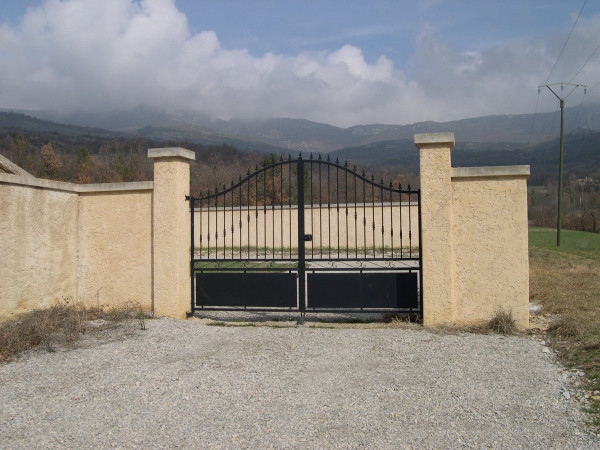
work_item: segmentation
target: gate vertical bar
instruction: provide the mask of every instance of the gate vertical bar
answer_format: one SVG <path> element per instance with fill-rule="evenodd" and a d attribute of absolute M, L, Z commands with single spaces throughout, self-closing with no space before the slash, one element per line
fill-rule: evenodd
<path fill-rule="evenodd" d="M 372 217 L 373 223 L 372 221 L 373 239 L 373 258 L 377 257 L 376 256 L 376 234 L 375 213 L 375 194 L 374 175 L 372 175 L 371 178 L 372 201 Z"/>
<path fill-rule="evenodd" d="M 409 215 L 408 223 L 409 237 L 409 258 L 412 258 L 412 212 L 411 214 L 412 208 L 411 204 L 412 198 L 412 193 L 410 187 L 410 183 L 408 186 L 409 194 L 408 192 L 409 199 L 409 203 L 408 201 L 409 207 L 408 211 Z"/>
<path fill-rule="evenodd" d="M 284 258 L 284 244 L 283 221 L 283 196 L 284 192 L 283 187 L 283 176 L 284 178 L 283 169 L 283 163 L 280 167 L 280 246 L 281 258 Z M 280 163 L 283 159 L 280 156 Z"/>
<path fill-rule="evenodd" d="M 393 185 L 391 179 L 389 184 L 390 194 L 390 224 L 391 246 L 391 254 L 392 260 L 394 257 L 394 240 L 393 211 Z M 400 209 L 401 207 L 401 200 L 400 202 Z"/>
<path fill-rule="evenodd" d="M 346 161 L 343 168 L 347 169 L 344 171 L 345 175 L 345 223 L 346 245 L 346 259 L 350 258 L 349 257 L 349 253 L 348 249 L 349 243 L 348 217 L 349 204 L 348 195 L 348 165 Z"/>
<path fill-rule="evenodd" d="M 313 156 L 311 152 L 309 159 L 310 169 L 310 227 L 311 233 L 314 233 L 314 228 L 315 228 L 314 224 L 313 213 L 314 210 L 313 205 Z M 314 259 L 314 243 L 316 239 L 313 236 L 313 240 L 311 242 L 311 259 Z"/>
<path fill-rule="evenodd" d="M 234 191 L 233 186 L 234 184 L 232 179 L 231 184 L 231 236 L 231 257 L 233 260 L 234 256 Z"/>
<path fill-rule="evenodd" d="M 399 243 L 400 251 L 400 258 L 404 257 L 403 256 L 403 233 L 402 212 L 402 186 L 400 182 L 398 189 L 399 189 L 399 201 L 400 205 L 399 212 L 399 229 L 400 245 Z"/>
<path fill-rule="evenodd" d="M 417 191 L 418 211 L 418 223 L 419 245 L 419 308 L 418 312 L 422 318 L 423 312 L 423 252 L 422 235 L 421 212 L 421 190 L 420 187 Z"/>
<path fill-rule="evenodd" d="M 219 188 L 215 187 L 215 259 L 219 259 L 219 244 L 218 240 L 219 236 L 218 219 L 219 215 L 218 198 L 218 189 Z"/>
<path fill-rule="evenodd" d="M 190 301 L 191 303 L 190 316 L 194 314 L 195 309 L 194 294 L 194 198 L 190 196 L 188 198 L 190 202 L 190 236 L 191 240 L 190 251 Z M 202 214 L 201 210 L 199 214 Z"/>
<path fill-rule="evenodd" d="M 304 214 L 304 166 L 301 154 L 300 153 L 298 160 L 297 178 L 298 200 L 298 281 L 299 285 L 298 303 L 299 309 L 302 315 L 304 314 L 306 301 L 305 298 L 305 246 L 304 235 L 305 231 Z"/>
<path fill-rule="evenodd" d="M 339 210 L 340 205 L 339 196 L 339 161 L 340 160 L 336 159 L 336 182 L 335 180 L 336 186 L 336 215 L 337 229 L 336 227 L 337 233 L 337 258 L 340 259 L 340 236 L 339 238 L 340 230 Z"/>
<path fill-rule="evenodd" d="M 329 166 L 330 158 L 328 154 L 327 159 L 327 204 L 328 226 L 328 258 L 331 258 L 331 202 L 330 193 L 331 189 L 330 174 L 330 164 Z"/>
<path fill-rule="evenodd" d="M 271 205 L 272 225 L 272 258 L 275 259 L 275 197 L 276 199 L 275 190 L 275 168 L 272 169 L 271 179 L 272 183 L 271 184 L 272 188 L 271 199 Z"/>
<path fill-rule="evenodd" d="M 385 257 L 385 236 L 384 215 L 384 193 L 383 186 L 384 182 L 382 178 L 380 184 L 381 207 L 381 220 L 382 250 L 382 257 Z"/>

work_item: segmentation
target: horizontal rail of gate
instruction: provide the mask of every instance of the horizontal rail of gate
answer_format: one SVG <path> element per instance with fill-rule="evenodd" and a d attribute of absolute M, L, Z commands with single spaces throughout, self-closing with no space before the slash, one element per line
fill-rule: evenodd
<path fill-rule="evenodd" d="M 422 313 L 420 231 L 420 191 L 389 183 L 377 182 L 345 164 L 313 156 L 307 160 L 287 158 L 259 168 L 227 186 L 189 197 L 191 229 L 190 261 L 192 310 L 336 312 L 399 312 Z"/>

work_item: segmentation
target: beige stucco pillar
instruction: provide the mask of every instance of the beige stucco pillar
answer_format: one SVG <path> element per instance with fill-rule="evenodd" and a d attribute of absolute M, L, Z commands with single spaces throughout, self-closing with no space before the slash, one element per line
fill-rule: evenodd
<path fill-rule="evenodd" d="M 186 312 L 190 311 L 189 268 L 190 225 L 189 214 L 189 206 L 185 199 L 190 191 L 190 171 L 189 162 L 195 159 L 194 152 L 181 148 L 157 148 L 148 150 L 148 157 L 154 159 L 154 186 L 152 206 L 153 254 L 153 310 L 157 315 L 181 319 L 186 318 Z"/>
<path fill-rule="evenodd" d="M 421 207 L 422 232 L 421 241 L 423 280 L 423 322 L 425 326 L 447 325 L 454 322 L 452 227 L 452 191 L 451 180 L 452 174 L 450 150 L 455 144 L 454 133 L 428 133 L 426 134 L 415 134 L 414 139 L 420 153 Z"/>

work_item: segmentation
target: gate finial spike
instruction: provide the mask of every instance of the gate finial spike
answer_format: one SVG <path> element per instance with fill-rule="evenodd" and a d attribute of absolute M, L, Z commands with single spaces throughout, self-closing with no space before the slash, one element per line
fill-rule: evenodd
<path fill-rule="evenodd" d="M 320 153 L 319 153 L 318 157 L 318 161 L 321 161 L 322 159 L 322 157 Z"/>
<path fill-rule="evenodd" d="M 312 161 L 313 159 L 313 154 L 311 151 L 309 159 L 310 160 Z"/>
<path fill-rule="evenodd" d="M 288 153 L 288 160 L 289 160 L 293 159 L 291 158 L 291 154 Z"/>
<path fill-rule="evenodd" d="M 411 188 L 410 184 L 408 184 L 408 185 L 408 189 L 410 192 Z"/>
<path fill-rule="evenodd" d="M 371 181 L 374 182 L 375 178 L 374 179 L 374 175 L 371 175 Z"/>
<path fill-rule="evenodd" d="M 283 161 L 283 156 L 284 155 L 280 154 L 280 159 L 279 160 L 280 162 Z"/>
<path fill-rule="evenodd" d="M 336 163 L 338 166 L 339 164 L 339 158 L 336 158 L 335 164 Z"/>
<path fill-rule="evenodd" d="M 299 154 L 298 159 L 301 160 L 302 158 L 302 152 L 299 152 Z"/>
<path fill-rule="evenodd" d="M 357 168 L 355 164 L 353 167 L 353 172 L 355 172 L 356 174 Z"/>
<path fill-rule="evenodd" d="M 384 183 L 384 181 L 382 177 L 380 183 L 382 186 Z"/>
<path fill-rule="evenodd" d="M 330 162 L 330 157 L 328 153 L 327 158 L 327 162 Z"/>
<path fill-rule="evenodd" d="M 344 163 L 344 168 L 346 168 L 347 170 L 348 166 L 348 162 L 346 160 Z"/>
<path fill-rule="evenodd" d="M 242 180 L 241 174 L 240 173 L 238 180 L 238 182 L 241 182 Z"/>

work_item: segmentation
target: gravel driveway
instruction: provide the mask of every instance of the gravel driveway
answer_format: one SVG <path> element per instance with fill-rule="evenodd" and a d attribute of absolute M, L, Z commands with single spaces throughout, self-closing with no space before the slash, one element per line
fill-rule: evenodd
<path fill-rule="evenodd" d="M 599 448 L 599 440 L 583 431 L 584 418 L 571 383 L 577 377 L 556 365 L 553 354 L 534 338 L 471 334 L 443 335 L 412 328 L 340 329 L 312 328 L 310 323 L 293 328 L 207 326 L 195 320 L 183 321 L 160 319 L 147 321 L 147 332 L 130 328 L 105 333 L 100 337 L 87 337 L 76 350 L 32 351 L 17 361 L 0 366 L 0 448 L 66 447 L 70 448 L 253 447 L 396 447 Z"/>

